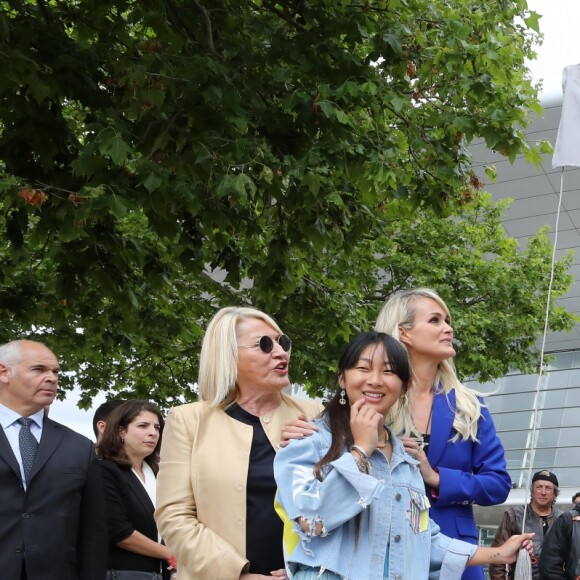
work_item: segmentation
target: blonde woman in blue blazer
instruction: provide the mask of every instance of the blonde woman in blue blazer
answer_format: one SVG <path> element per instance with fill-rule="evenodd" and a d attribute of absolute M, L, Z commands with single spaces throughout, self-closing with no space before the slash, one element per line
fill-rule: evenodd
<path fill-rule="evenodd" d="M 402 400 L 394 406 L 387 420 L 393 430 L 400 438 L 407 452 L 418 460 L 431 507 L 430 515 L 445 535 L 477 545 L 478 539 L 472 504 L 486 506 L 504 503 L 511 488 L 511 479 L 507 471 L 503 445 L 497 436 L 493 421 L 481 398 L 462 384 L 457 377 L 453 361 L 455 354 L 450 313 L 445 303 L 435 291 L 427 288 L 418 288 L 397 292 L 384 304 L 374 328 L 394 335 L 406 347 L 412 365 L 412 384 Z M 471 568 L 463 574 L 463 580 L 484 580 L 482 568 Z"/>

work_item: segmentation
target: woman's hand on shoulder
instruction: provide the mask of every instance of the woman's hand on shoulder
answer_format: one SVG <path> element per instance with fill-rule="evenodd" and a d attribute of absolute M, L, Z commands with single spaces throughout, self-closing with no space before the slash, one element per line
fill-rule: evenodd
<path fill-rule="evenodd" d="M 399 439 L 403 445 L 406 452 L 420 462 L 419 467 L 424 482 L 433 489 L 439 489 L 440 478 L 439 475 L 435 469 L 433 469 L 427 458 L 425 451 L 416 438 L 400 436 Z"/>
<path fill-rule="evenodd" d="M 318 430 L 317 426 L 307 420 L 306 416 L 304 414 L 300 414 L 295 418 L 287 420 L 283 429 L 281 438 L 280 447 L 286 447 L 291 439 L 302 439 L 311 435 Z"/>

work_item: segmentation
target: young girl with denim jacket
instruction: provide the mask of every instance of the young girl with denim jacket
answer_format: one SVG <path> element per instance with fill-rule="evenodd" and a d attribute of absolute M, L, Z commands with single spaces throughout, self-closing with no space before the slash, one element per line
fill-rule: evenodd
<path fill-rule="evenodd" d="M 292 441 L 277 453 L 274 464 L 280 508 L 286 523 L 284 547 L 287 573 L 291 579 L 304 580 L 312 578 L 366 580 L 387 578 L 391 580 L 426 580 L 432 578 L 459 579 L 466 565 L 514 561 L 519 548 L 523 545 L 530 551 L 529 533 L 513 537 L 500 548 L 481 548 L 444 536 L 428 515 L 429 504 L 417 460 L 406 453 L 402 445 L 385 425 L 385 418 L 391 408 L 404 394 L 410 381 L 410 370 L 406 353 L 398 341 L 384 333 L 366 332 L 358 335 L 348 344 L 339 361 L 339 389 L 317 421 L 318 431 L 308 438 Z"/>

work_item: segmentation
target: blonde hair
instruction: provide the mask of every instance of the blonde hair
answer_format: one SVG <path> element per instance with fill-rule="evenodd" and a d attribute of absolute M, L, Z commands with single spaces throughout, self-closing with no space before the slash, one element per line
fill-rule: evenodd
<path fill-rule="evenodd" d="M 240 320 L 246 318 L 254 318 L 262 320 L 274 329 L 277 333 L 282 334 L 281 330 L 274 320 L 264 313 L 256 309 L 247 307 L 226 307 L 217 312 L 208 325 L 202 344 L 198 380 L 199 391 L 201 400 L 208 402 L 211 407 L 220 406 L 225 409 L 232 405 L 238 397 L 237 380 L 238 347 L 237 338 L 237 325 Z"/>
<path fill-rule="evenodd" d="M 477 397 L 479 393 L 474 392 L 463 385 L 458 379 L 453 361 L 451 357 L 439 363 L 433 387 L 448 395 L 451 390 L 455 388 L 456 406 L 453 427 L 456 433 L 452 441 L 459 439 L 477 441 L 478 421 L 481 415 L 481 403 Z M 426 288 L 416 288 L 397 292 L 391 296 L 381 309 L 375 324 L 375 330 L 387 333 L 400 340 L 400 328 L 412 329 L 414 325 L 416 312 L 414 304 L 419 298 L 428 298 L 437 302 L 451 319 L 450 312 L 442 298 L 433 290 Z M 396 434 L 407 436 L 419 436 L 411 415 L 411 399 L 415 386 L 411 386 L 397 404 L 392 407 L 387 420 Z M 412 357 L 410 352 L 411 362 L 412 366 Z"/>

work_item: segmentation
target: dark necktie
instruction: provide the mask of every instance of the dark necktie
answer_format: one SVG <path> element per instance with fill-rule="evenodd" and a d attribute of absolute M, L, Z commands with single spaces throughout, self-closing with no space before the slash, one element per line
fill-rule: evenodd
<path fill-rule="evenodd" d="M 37 440 L 31 432 L 30 427 L 33 421 L 31 418 L 21 418 L 17 420 L 21 426 L 19 436 L 19 443 L 20 451 L 25 477 L 26 484 L 28 484 L 30 474 L 34 461 L 38 444 Z"/>

